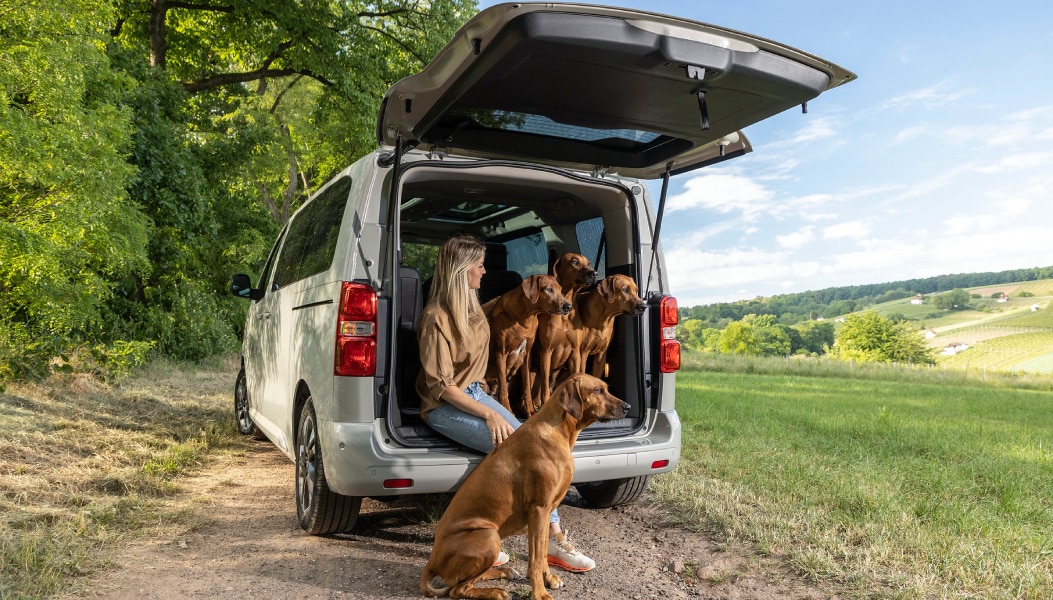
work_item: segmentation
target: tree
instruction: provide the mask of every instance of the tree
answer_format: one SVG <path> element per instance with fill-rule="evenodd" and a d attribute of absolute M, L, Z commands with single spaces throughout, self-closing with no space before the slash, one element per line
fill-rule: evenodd
<path fill-rule="evenodd" d="M 830 321 L 807 321 L 795 326 L 801 337 L 801 348 L 809 353 L 820 354 L 825 353 L 825 348 L 833 346 L 835 342 L 834 322 Z"/>
<path fill-rule="evenodd" d="M 760 355 L 760 348 L 754 336 L 753 329 L 748 323 L 741 321 L 735 321 L 728 324 L 722 331 L 719 341 L 719 347 L 721 352 L 731 354 L 756 355 Z"/>
<path fill-rule="evenodd" d="M 113 71 L 104 49 L 112 11 L 107 4 L 83 0 L 41 0 L 28 9 L 6 0 L 0 2 L 0 157 L 0 307 L 0 377 L 45 373 L 49 359 L 104 327 L 106 307 L 119 283 L 135 273 L 150 273 L 146 251 L 148 220 L 129 199 L 126 188 L 136 175 L 136 169 L 126 161 L 132 140 L 131 112 L 121 105 L 122 95 L 134 84 L 129 78 Z"/>
<path fill-rule="evenodd" d="M 422 67 L 476 8 L 472 0 L 287 2 L 283 0 L 116 0 L 44 0 L 28 3 L 0 0 L 0 209 L 0 377 L 44 372 L 52 356 L 79 347 L 138 340 L 171 356 L 194 359 L 232 347 L 245 313 L 226 290 L 230 272 L 258 267 L 282 223 L 305 198 L 335 172 L 375 147 L 375 119 L 380 97 L 390 84 Z"/>
<path fill-rule="evenodd" d="M 954 290 L 936 295 L 933 300 L 935 307 L 945 310 L 965 310 L 970 308 L 970 294 L 961 288 L 956 288 Z"/>
<path fill-rule="evenodd" d="M 868 311 L 863 313 L 848 315 L 843 326 L 837 335 L 831 354 L 844 360 L 856 360 L 866 362 L 886 362 L 936 364 L 930 348 L 926 347 L 922 337 L 905 323 L 896 323 L 874 311 Z"/>
<path fill-rule="evenodd" d="M 687 319 L 679 325 L 677 333 L 677 338 L 688 347 L 695 349 L 702 349 L 704 346 L 704 340 L 702 336 L 704 329 L 704 322 L 698 319 Z"/>

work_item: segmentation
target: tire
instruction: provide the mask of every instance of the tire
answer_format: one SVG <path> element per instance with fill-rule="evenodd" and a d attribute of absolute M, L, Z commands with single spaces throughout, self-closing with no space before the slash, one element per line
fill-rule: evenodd
<path fill-rule="evenodd" d="M 360 511 L 362 498 L 346 496 L 333 492 L 328 488 L 319 436 L 318 424 L 312 400 L 308 398 L 302 410 L 297 431 L 296 450 L 296 508 L 300 526 L 310 535 L 323 535 L 346 532 L 354 527 Z"/>
<path fill-rule="evenodd" d="M 608 508 L 632 502 L 641 497 L 646 490 L 650 479 L 650 475 L 638 477 L 577 484 L 574 486 L 590 508 Z"/>
<path fill-rule="evenodd" d="M 249 413 L 249 400 L 247 388 L 246 377 L 244 367 L 239 372 L 237 376 L 234 392 L 234 409 L 236 425 L 239 433 L 246 436 L 251 435 L 258 438 L 261 434 L 253 422 Z"/>

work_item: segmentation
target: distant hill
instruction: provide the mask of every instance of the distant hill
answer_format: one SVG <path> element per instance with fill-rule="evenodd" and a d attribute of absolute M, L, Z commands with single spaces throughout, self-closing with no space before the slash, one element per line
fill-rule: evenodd
<path fill-rule="evenodd" d="M 928 295 L 960 289 L 971 290 L 992 288 L 1009 284 L 1022 284 L 1044 280 L 1053 280 L 1053 266 L 995 272 L 955 274 L 885 283 L 827 288 L 822 290 L 778 295 L 726 303 L 717 303 L 680 309 L 681 320 L 698 319 L 704 322 L 706 327 L 722 328 L 729 322 L 739 320 L 747 314 L 770 314 L 776 316 L 780 323 L 791 325 L 802 321 L 834 317 L 901 300 L 906 304 L 902 309 L 910 311 L 909 299 L 919 294 Z M 913 318 L 933 314 L 935 308 L 930 304 L 921 308 Z"/>
<path fill-rule="evenodd" d="M 970 296 L 968 308 L 961 310 L 941 310 L 932 305 L 933 296 L 923 297 L 921 304 L 912 304 L 910 298 L 872 306 L 868 308 L 892 318 L 917 322 L 928 344 L 937 354 L 938 364 L 945 367 L 989 371 L 1026 371 L 1036 373 L 1053 373 L 1053 278 L 1028 282 L 1017 282 L 966 289 Z"/>

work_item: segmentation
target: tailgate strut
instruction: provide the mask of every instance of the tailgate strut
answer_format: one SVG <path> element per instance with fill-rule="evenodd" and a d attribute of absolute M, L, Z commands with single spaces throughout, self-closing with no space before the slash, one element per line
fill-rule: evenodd
<path fill-rule="evenodd" d="M 670 178 L 670 169 L 668 164 L 666 169 L 662 176 L 662 186 L 654 231 L 651 242 L 651 258 L 647 282 L 643 296 L 644 298 L 649 294 L 652 276 L 656 265 L 658 244 L 663 220 Z"/>

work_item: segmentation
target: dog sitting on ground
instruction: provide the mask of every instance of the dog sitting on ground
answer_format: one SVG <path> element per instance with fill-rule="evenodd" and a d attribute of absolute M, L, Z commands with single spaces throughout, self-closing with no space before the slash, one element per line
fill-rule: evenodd
<path fill-rule="evenodd" d="M 501 588 L 475 588 L 477 581 L 515 578 L 516 572 L 507 566 L 493 567 L 503 538 L 527 531 L 529 548 L 528 574 L 533 600 L 552 600 L 546 588 L 555 589 L 562 586 L 562 580 L 550 571 L 547 563 L 549 516 L 565 496 L 573 479 L 574 465 L 572 449 L 580 432 L 593 422 L 622 419 L 631 406 L 611 394 L 603 381 L 585 374 L 577 374 L 558 386 L 546 404 L 485 458 L 469 475 L 454 496 L 437 525 L 433 549 L 421 576 L 420 589 L 427 598 L 449 594 L 451 598 L 480 598 L 488 600 L 510 600 L 510 594 Z M 444 587 L 433 587 L 436 575 L 444 581 Z"/>

